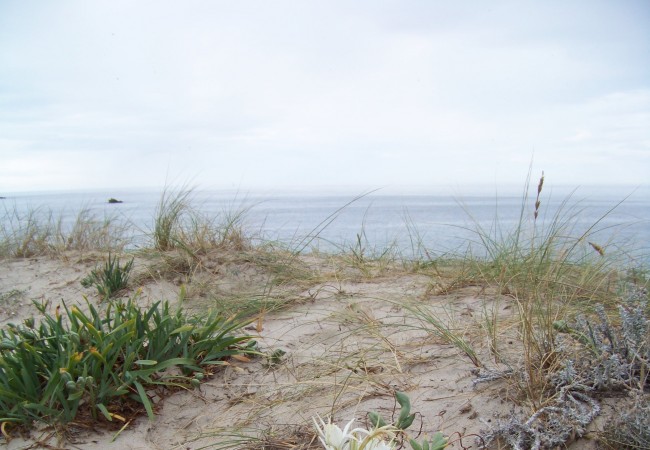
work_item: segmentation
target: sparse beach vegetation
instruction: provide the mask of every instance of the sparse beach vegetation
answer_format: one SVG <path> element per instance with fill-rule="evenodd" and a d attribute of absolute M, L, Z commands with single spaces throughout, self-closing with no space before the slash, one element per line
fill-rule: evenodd
<path fill-rule="evenodd" d="M 110 216 L 98 217 L 87 208 L 83 208 L 77 213 L 74 221 L 71 226 L 65 227 L 62 213 L 56 214 L 45 207 L 33 208 L 26 211 L 21 211 L 16 208 L 5 207 L 2 214 L 0 233 L 0 258 L 25 258 L 39 256 L 52 256 L 65 257 L 67 252 L 77 252 L 82 254 L 92 252 L 123 251 L 129 243 L 131 232 L 131 224 L 116 216 Z"/>
<path fill-rule="evenodd" d="M 128 281 L 133 265 L 134 260 L 133 258 L 125 264 L 121 266 L 119 258 L 113 256 L 109 253 L 107 260 L 101 268 L 98 267 L 92 270 L 89 275 L 81 280 L 82 286 L 87 287 L 94 286 L 97 290 L 101 298 L 105 299 L 109 299 L 114 296 L 127 287 Z"/>
<path fill-rule="evenodd" d="M 5 209 L 0 242 L 2 265 L 25 269 L 29 260 L 53 265 L 52 285 L 61 266 L 70 272 L 53 300 L 35 302 L 18 312 L 3 303 L 48 295 L 30 291 L 31 286 L 2 284 L 0 293 L 3 309 L 12 312 L 1 329 L 0 384 L 0 423 L 7 443 L 39 421 L 54 426 L 60 439 L 71 439 L 65 430 L 76 424 L 121 422 L 119 434 L 128 434 L 137 415 L 164 416 L 171 394 L 205 407 L 226 409 L 229 413 L 199 427 L 203 413 L 180 425 L 176 443 L 197 448 L 318 449 L 339 430 L 360 448 L 554 448 L 593 439 L 610 448 L 648 448 L 648 390 L 650 386 L 650 320 L 647 267 L 629 265 L 593 235 L 600 223 L 582 231 L 574 227 L 581 208 L 569 198 L 548 218 L 545 212 L 543 175 L 534 185 L 529 179 L 521 201 L 519 223 L 505 228 L 496 217 L 491 228 L 469 221 L 475 237 L 464 253 L 437 253 L 425 246 L 418 230 L 405 220 L 412 248 L 407 254 L 395 244 L 378 249 L 369 244 L 364 223 L 352 244 L 340 244 L 338 253 L 309 249 L 338 211 L 329 216 L 309 234 L 288 244 L 256 237 L 246 227 L 247 206 L 209 217 L 193 202 L 193 188 L 164 189 L 144 246 L 129 241 L 131 223 L 115 218 L 100 219 L 83 209 L 70 229 L 47 210 L 35 209 L 25 214 Z M 361 424 L 354 430 L 340 430 L 334 423 L 350 423 L 353 418 Z"/>

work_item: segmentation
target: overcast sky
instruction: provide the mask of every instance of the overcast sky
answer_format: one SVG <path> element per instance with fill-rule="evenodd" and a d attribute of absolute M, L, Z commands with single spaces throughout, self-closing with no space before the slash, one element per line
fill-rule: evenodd
<path fill-rule="evenodd" d="M 648 184 L 650 171 L 650 0 L 571 1 L 377 1 L 264 1 L 3 0 L 0 4 L 0 193 L 26 190 L 160 186 L 167 180 L 190 180 L 204 188 L 350 185 L 366 187 L 522 183 L 533 158 L 533 174 L 543 171 L 554 184 Z"/>

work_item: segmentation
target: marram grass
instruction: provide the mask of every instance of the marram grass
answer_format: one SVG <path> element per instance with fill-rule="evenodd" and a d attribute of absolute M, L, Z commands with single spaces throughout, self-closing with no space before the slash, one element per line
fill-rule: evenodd
<path fill-rule="evenodd" d="M 52 256 L 58 256 L 71 251 L 82 252 L 99 251 L 122 251 L 130 242 L 131 224 L 114 216 L 105 216 L 101 217 L 93 213 L 87 208 L 82 208 L 77 214 L 74 223 L 69 226 L 64 226 L 63 215 L 56 216 L 52 211 L 45 208 L 36 208 L 21 212 L 16 208 L 10 209 L 5 207 L 0 214 L 0 258 L 22 258 L 47 255 Z"/>
<path fill-rule="evenodd" d="M 245 210 L 228 215 L 221 221 L 203 215 L 192 206 L 191 190 L 164 191 L 150 235 L 152 249 L 143 249 L 135 257 L 158 255 L 174 278 L 183 274 L 182 296 L 195 291 L 223 304 L 222 311 L 245 311 L 248 317 L 258 317 L 261 330 L 265 312 L 306 300 L 292 292 L 279 289 L 292 283 L 311 293 L 310 286 L 340 286 L 342 281 L 408 271 L 430 276 L 432 286 L 441 286 L 439 293 L 449 293 L 469 285 L 479 285 L 496 291 L 497 305 L 508 303 L 516 310 L 515 325 L 501 323 L 493 311 L 483 311 L 493 353 L 499 354 L 499 337 L 514 330 L 522 342 L 523 359 L 499 361 L 511 366 L 510 382 L 518 388 L 517 402 L 531 410 L 533 419 L 543 418 L 560 396 L 554 386 L 560 376 L 570 376 L 571 366 L 564 363 L 579 355 L 566 354 L 562 339 L 575 339 L 567 330 L 589 331 L 576 319 L 581 312 L 592 321 L 597 304 L 603 304 L 603 313 L 616 319 L 621 297 L 615 293 L 623 272 L 612 260 L 609 249 L 592 236 L 598 224 L 578 233 L 573 224 L 581 211 L 566 200 L 551 218 L 545 221 L 544 177 L 540 178 L 534 196 L 524 193 L 519 223 L 512 231 L 501 228 L 498 220 L 490 230 L 475 224 L 477 252 L 433 258 L 434 250 L 425 248 L 419 231 L 409 225 L 413 253 L 421 258 L 406 260 L 393 246 L 385 250 L 369 249 L 364 226 L 352 246 L 341 246 L 342 254 L 327 259 L 330 269 L 315 269 L 299 259 L 340 209 L 289 250 L 267 242 L 255 245 L 243 226 Z M 237 332 L 243 323 L 216 313 L 202 319 L 188 317 L 179 311 L 172 311 L 168 303 L 157 303 L 140 311 L 132 301 L 108 303 L 106 313 L 100 313 L 89 302 L 88 313 L 64 306 L 51 314 L 41 304 L 41 323 L 31 320 L 2 329 L 0 369 L 0 420 L 8 424 L 28 424 L 33 421 L 66 423 L 75 420 L 122 420 L 127 405 L 135 405 L 151 416 L 155 413 L 147 392 L 153 385 L 189 389 L 197 384 L 228 356 L 251 351 Z M 123 235 L 116 233 L 113 245 L 110 222 L 97 221 L 82 213 L 73 231 L 61 232 L 54 218 L 36 214 L 15 219 L 0 235 L 0 254 L 9 258 L 53 253 L 75 249 L 115 251 Z M 200 273 L 214 274 L 210 259 L 234 256 L 266 274 L 264 293 L 237 296 L 192 283 Z M 424 305 L 402 305 L 413 322 L 400 326 L 422 330 L 457 347 L 478 370 L 491 365 L 475 347 L 480 338 L 466 335 L 463 327 L 452 327 Z M 647 354 L 630 361 L 624 388 L 637 392 L 647 388 L 648 371 Z M 641 401 L 636 414 L 629 418 L 636 431 L 647 422 L 647 401 Z M 640 268 L 635 275 L 636 284 L 648 283 Z M 563 398 L 580 402 L 581 396 L 570 390 Z M 609 442 L 620 442 L 621 436 L 610 429 Z M 337 367 L 325 354 L 320 365 Z M 172 366 L 180 368 L 173 377 L 169 373 Z M 165 277 L 165 267 L 155 272 Z M 517 428 L 517 422 L 511 422 L 510 430 Z M 594 348 L 594 337 L 586 349 Z M 401 369 L 395 353 L 395 366 Z M 128 276 L 129 270 L 116 271 Z"/>

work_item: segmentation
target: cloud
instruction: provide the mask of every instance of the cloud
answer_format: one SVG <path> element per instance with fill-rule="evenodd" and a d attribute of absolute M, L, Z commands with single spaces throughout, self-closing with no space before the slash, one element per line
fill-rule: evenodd
<path fill-rule="evenodd" d="M 592 139 L 593 135 L 589 130 L 581 129 L 576 131 L 573 135 L 565 139 L 568 141 L 571 142 L 580 142 Z"/>
<path fill-rule="evenodd" d="M 566 183 L 590 181 L 594 174 L 619 174 L 616 182 L 647 183 L 650 101 L 649 70 L 644 58 L 650 49 L 649 9 L 645 2 L 628 1 L 622 6 L 600 1 L 565 4 L 474 3 L 470 6 L 443 2 L 198 2 L 117 1 L 36 3 L 27 0 L 0 5 L 0 55 L 6 63 L 0 71 L 0 153 L 5 163 L 0 189 L 24 189 L 32 187 L 136 186 L 162 183 L 167 171 L 180 171 L 210 185 L 341 184 L 419 184 L 522 179 L 533 154 L 538 164 L 554 169 Z"/>

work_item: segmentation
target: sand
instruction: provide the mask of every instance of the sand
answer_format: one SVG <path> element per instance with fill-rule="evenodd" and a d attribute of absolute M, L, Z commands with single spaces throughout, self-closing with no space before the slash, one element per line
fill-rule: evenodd
<path fill-rule="evenodd" d="M 494 307 L 504 324 L 514 316 L 513 305 L 484 286 L 449 286 L 433 272 L 405 270 L 398 264 L 394 267 L 353 265 L 340 258 L 318 255 L 292 260 L 290 275 L 279 272 L 276 264 L 258 255 L 232 252 L 205 255 L 200 266 L 187 273 L 169 263 L 175 259 L 138 255 L 129 296 L 141 288 L 139 300 L 143 306 L 159 300 L 178 301 L 181 284 L 188 296 L 183 305 L 190 312 L 201 312 L 225 299 L 267 298 L 270 310 L 244 330 L 258 341 L 260 350 L 269 356 L 279 349 L 286 352 L 280 359 L 257 357 L 248 362 L 235 360 L 192 392 L 178 392 L 156 401 L 156 418 L 152 422 L 144 415 L 131 422 L 122 432 L 71 425 L 64 433 L 40 426 L 25 435 L 12 433 L 7 449 L 33 448 L 46 444 L 53 448 L 100 449 L 174 449 L 229 448 L 287 448 L 306 448 L 313 437 L 312 416 L 333 417 L 341 426 L 354 417 L 359 426 L 366 424 L 368 411 L 378 411 L 386 418 L 396 417 L 395 390 L 409 394 L 413 412 L 418 412 L 411 435 L 431 434 L 439 430 L 450 436 L 454 448 L 476 448 L 476 436 L 484 429 L 515 412 L 526 413 L 525 403 L 517 402 L 513 386 L 502 380 L 475 385 L 476 367 L 460 349 L 430 331 L 404 305 L 424 307 L 470 342 L 482 363 L 491 368 L 499 368 L 489 350 L 482 327 L 484 310 Z M 32 300 L 49 302 L 52 309 L 62 301 L 84 307 L 84 296 L 101 307 L 102 303 L 93 288 L 83 288 L 79 282 L 96 265 L 100 255 L 70 255 L 60 258 L 43 257 L 0 261 L 0 321 L 2 326 L 38 314 Z M 520 360 L 520 345 L 514 331 L 501 337 L 500 347 L 512 363 Z M 578 449 L 595 448 L 592 439 L 581 439 L 568 447 Z"/>

